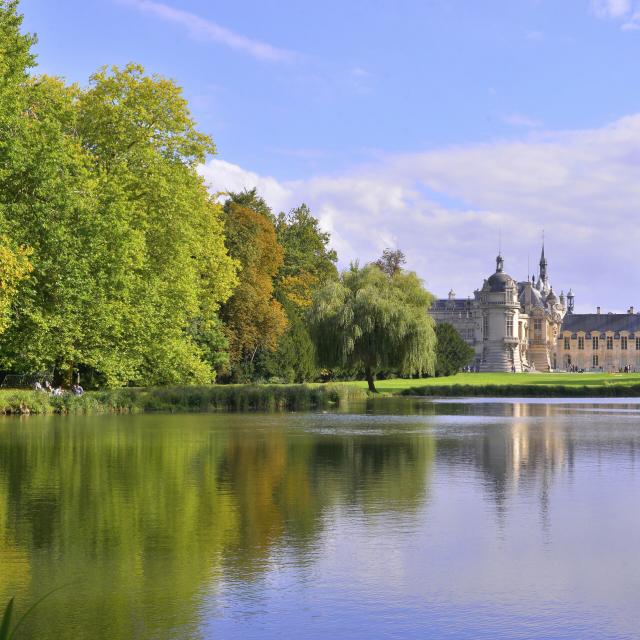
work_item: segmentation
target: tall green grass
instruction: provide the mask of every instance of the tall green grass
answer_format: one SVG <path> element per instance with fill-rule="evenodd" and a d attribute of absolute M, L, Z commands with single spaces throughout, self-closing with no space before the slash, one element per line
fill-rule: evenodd
<path fill-rule="evenodd" d="M 640 397 L 640 384 L 633 384 L 629 385 L 604 382 L 599 385 L 527 385 L 510 384 L 506 385 L 493 384 L 477 385 L 454 384 L 444 385 L 430 385 L 410 387 L 400 391 L 400 395 L 413 396 L 478 397 Z"/>
<path fill-rule="evenodd" d="M 110 413 L 134 413 L 158 411 L 171 412 L 244 411 L 310 410 L 338 404 L 350 400 L 367 398 L 366 390 L 343 384 L 301 385 L 237 385 L 185 386 L 146 388 L 127 388 L 89 392 L 80 397 L 69 395 L 55 397 L 42 392 L 18 390 L 0 390 L 0 414 L 87 414 Z"/>

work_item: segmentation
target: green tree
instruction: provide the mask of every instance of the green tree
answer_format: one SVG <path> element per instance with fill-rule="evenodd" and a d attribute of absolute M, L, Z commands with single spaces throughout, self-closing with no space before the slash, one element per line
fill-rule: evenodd
<path fill-rule="evenodd" d="M 18 288 L 18 283 L 27 277 L 32 268 L 28 258 L 30 251 L 24 248 L 15 249 L 9 245 L 8 239 L 0 235 L 0 335 L 4 332 L 9 324 L 11 316 L 11 308 L 14 297 Z"/>
<path fill-rule="evenodd" d="M 224 206 L 224 219 L 226 235 L 226 244 L 230 255 L 240 263 L 239 283 L 232 296 L 221 310 L 229 341 L 232 379 L 239 380 L 253 377 L 257 357 L 263 351 L 274 351 L 287 326 L 287 318 L 282 306 L 274 296 L 274 279 L 283 262 L 283 250 L 277 239 L 272 217 L 266 214 L 264 201 L 253 192 L 232 195 Z"/>
<path fill-rule="evenodd" d="M 475 353 L 473 349 L 462 338 L 454 326 L 448 323 L 441 323 L 436 326 L 436 336 L 437 340 L 435 376 L 447 376 L 454 375 L 473 360 Z"/>
<path fill-rule="evenodd" d="M 311 291 L 315 286 L 323 284 L 328 280 L 337 278 L 337 252 L 329 247 L 330 234 L 321 230 L 318 221 L 311 213 L 307 205 L 303 204 L 287 213 L 281 212 L 277 218 L 276 227 L 277 238 L 284 250 L 283 264 L 278 274 L 278 285 L 284 294 L 298 307 L 305 308 L 311 305 Z"/>
<path fill-rule="evenodd" d="M 374 381 L 377 370 L 392 369 L 405 374 L 433 374 L 435 364 L 435 335 L 433 321 L 428 312 L 433 302 L 433 296 L 423 288 L 421 280 L 412 272 L 398 272 L 391 277 L 372 264 L 362 268 L 353 263 L 348 271 L 343 272 L 338 282 L 330 282 L 316 293 L 310 315 L 312 333 L 321 365 L 329 367 L 358 367 L 363 368 L 370 391 L 376 391 Z"/>
<path fill-rule="evenodd" d="M 236 265 L 225 249 L 220 207 L 213 202 L 195 168 L 215 147 L 210 139 L 197 131 L 179 87 L 161 77 L 145 75 L 142 67 L 130 65 L 123 69 L 100 70 L 85 91 L 45 76 L 24 80 L 20 85 L 25 106 L 0 159 L 1 224 L 14 244 L 31 246 L 33 274 L 19 285 L 14 304 L 16 312 L 0 346 L 1 366 L 30 370 L 54 367 L 67 380 L 76 367 L 95 373 L 100 382 L 111 385 L 130 382 L 155 384 L 211 381 L 225 342 L 218 316 L 219 307 L 230 295 L 236 280 Z"/>
<path fill-rule="evenodd" d="M 285 298 L 283 305 L 287 318 L 287 328 L 278 341 L 276 349 L 265 353 L 260 363 L 260 368 L 264 373 L 264 377 L 268 379 L 275 378 L 288 383 L 302 383 L 314 379 L 318 371 L 315 347 L 311 337 L 306 318 L 297 307 Z"/>
<path fill-rule="evenodd" d="M 281 212 L 276 219 L 276 234 L 284 252 L 283 262 L 275 281 L 275 296 L 281 303 L 287 315 L 288 327 L 278 342 L 276 351 L 266 354 L 263 363 L 266 378 L 276 377 L 291 382 L 303 382 L 314 378 L 317 372 L 315 348 L 308 329 L 305 314 L 311 304 L 313 291 L 328 281 L 337 279 L 337 253 L 329 247 L 330 235 L 320 229 L 319 223 L 306 205 L 302 204 L 287 214 Z"/>

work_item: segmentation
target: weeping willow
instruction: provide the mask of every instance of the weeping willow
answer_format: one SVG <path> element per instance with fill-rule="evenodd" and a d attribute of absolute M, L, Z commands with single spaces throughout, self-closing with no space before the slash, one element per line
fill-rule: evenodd
<path fill-rule="evenodd" d="M 329 368 L 340 367 L 364 369 L 370 391 L 376 391 L 374 381 L 377 371 L 392 369 L 401 374 L 429 375 L 434 373 L 436 342 L 433 320 L 428 313 L 434 299 L 414 272 L 400 271 L 390 276 L 373 264 L 360 268 L 357 263 L 342 273 L 338 281 L 329 283 L 317 291 L 309 315 L 312 333 L 321 365 Z"/>

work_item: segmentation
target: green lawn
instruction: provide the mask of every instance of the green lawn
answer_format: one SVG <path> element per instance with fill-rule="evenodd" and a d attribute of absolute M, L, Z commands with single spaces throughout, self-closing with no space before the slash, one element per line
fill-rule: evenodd
<path fill-rule="evenodd" d="M 376 381 L 376 387 L 380 392 L 397 393 L 412 387 L 466 385 L 476 386 L 491 385 L 525 385 L 548 386 L 560 385 L 567 386 L 591 386 L 598 387 L 606 385 L 627 385 L 640 384 L 640 373 L 626 374 L 588 373 L 577 374 L 563 373 L 520 373 L 516 374 L 506 373 L 461 373 L 454 376 L 435 378 L 409 379 L 392 379 Z M 355 381 L 348 384 L 367 388 L 367 381 Z"/>

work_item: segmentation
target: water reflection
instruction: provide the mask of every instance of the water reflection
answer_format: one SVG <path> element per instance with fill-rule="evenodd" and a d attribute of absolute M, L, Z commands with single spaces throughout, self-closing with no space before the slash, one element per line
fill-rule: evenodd
<path fill-rule="evenodd" d="M 605 545 L 604 557 L 613 563 L 623 521 L 607 521 L 607 531 L 598 530 L 597 518 L 611 517 L 611 504 L 629 506 L 640 483 L 634 474 L 640 406 L 636 403 L 440 402 L 411 399 L 365 403 L 336 414 L 149 416 L 4 420 L 0 426 L 0 598 L 16 595 L 24 605 L 58 584 L 74 583 L 44 603 L 22 637 L 111 638 L 275 637 L 294 624 L 307 624 L 310 637 L 324 637 L 332 624 L 338 635 L 353 624 L 352 637 L 370 637 L 378 613 L 390 625 L 416 619 L 399 637 L 420 637 L 421 624 L 436 624 L 431 606 L 472 608 L 478 598 L 500 609 L 516 594 L 534 608 L 536 590 L 545 588 L 557 598 L 566 597 L 567 576 L 582 572 L 583 546 Z M 490 622 L 480 629 L 480 617 L 432 637 L 476 637 L 497 632 Z M 640 531 L 639 520 L 627 516 L 625 538 Z M 593 606 L 591 594 L 581 592 L 573 607 Z M 330 625 L 321 617 L 327 607 L 337 613 Z M 547 584 L 539 568 L 547 567 L 555 582 Z M 621 591 L 618 582 L 607 585 L 612 594 Z M 637 565 L 624 572 L 627 584 Z"/>
<path fill-rule="evenodd" d="M 432 439 L 414 436 L 317 436 L 299 429 L 287 430 L 280 417 L 204 416 L 146 416 L 123 418 L 31 420 L 27 423 L 4 423 L 0 438 L 0 556 L 4 569 L 0 575 L 0 597 L 17 594 L 21 602 L 29 602 L 53 585 L 74 581 L 73 596 L 61 594 L 46 601 L 30 629 L 35 638 L 56 627 L 56 638 L 102 637 L 117 638 L 173 637 L 177 629 L 186 634 L 196 633 L 198 597 L 225 574 L 236 580 L 253 580 L 265 571 L 275 548 L 282 545 L 297 552 L 303 563 L 306 551 L 314 545 L 327 511 L 343 504 L 367 511 L 414 508 L 423 499 L 434 449 Z M 74 608 L 72 625 L 59 610 L 60 603 L 79 596 L 83 606 Z"/>

